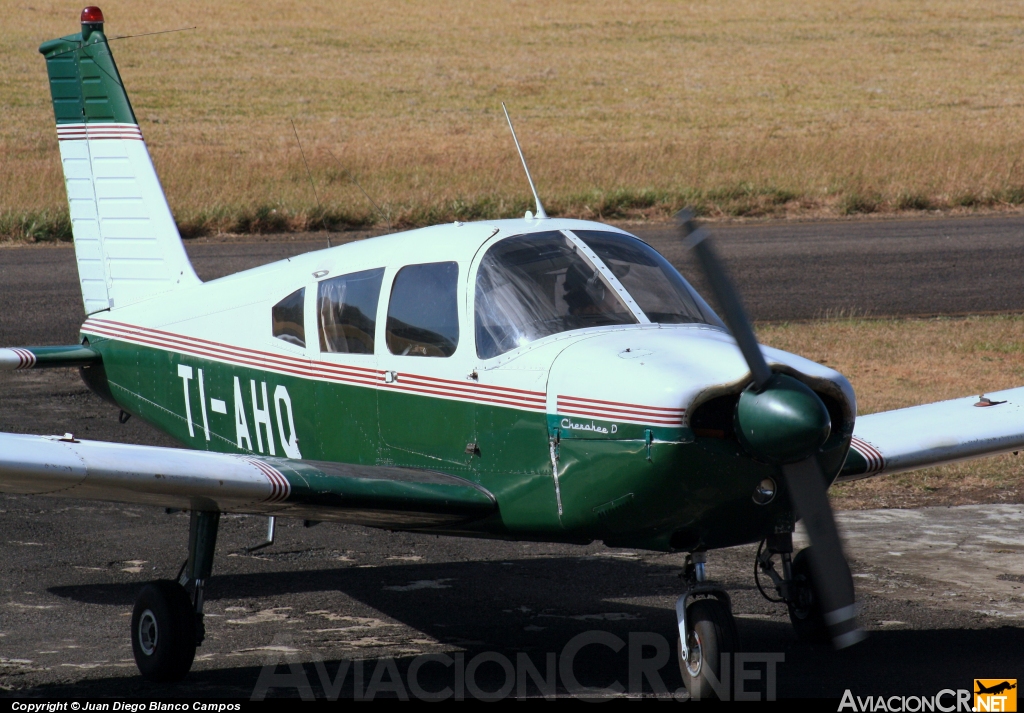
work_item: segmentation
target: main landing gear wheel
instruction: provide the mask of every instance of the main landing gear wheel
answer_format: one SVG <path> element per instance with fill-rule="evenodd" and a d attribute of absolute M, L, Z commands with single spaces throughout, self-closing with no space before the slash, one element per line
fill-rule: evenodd
<path fill-rule="evenodd" d="M 799 639 L 811 643 L 828 643 L 829 633 L 820 602 L 820 597 L 816 591 L 810 569 L 809 547 L 797 553 L 792 562 L 792 580 L 788 605 L 790 620 Z"/>
<path fill-rule="evenodd" d="M 145 586 L 136 600 L 131 619 L 131 639 L 135 661 L 143 677 L 153 682 L 173 682 L 181 680 L 188 672 L 193 662 L 196 650 L 196 617 L 194 604 L 184 587 L 170 580 L 159 580 Z"/>
<path fill-rule="evenodd" d="M 709 675 L 717 682 L 721 682 L 722 654 L 731 654 L 736 651 L 738 638 L 733 617 L 727 606 L 716 597 L 696 600 L 687 609 L 686 613 L 689 632 L 689 654 L 684 660 L 681 643 L 678 648 L 680 670 L 684 684 L 692 700 L 702 700 L 712 698 L 716 695 L 708 679 Z"/>

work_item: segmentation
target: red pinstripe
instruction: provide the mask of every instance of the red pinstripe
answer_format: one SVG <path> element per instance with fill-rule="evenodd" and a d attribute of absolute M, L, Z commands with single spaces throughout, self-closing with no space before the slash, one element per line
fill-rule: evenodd
<path fill-rule="evenodd" d="M 384 370 L 311 360 L 242 347 L 236 347 L 205 339 L 188 337 L 158 329 L 145 328 L 113 320 L 89 319 L 83 327 L 83 331 L 114 339 L 125 340 L 162 349 L 172 349 L 198 357 L 215 359 L 243 366 L 266 369 L 295 376 L 458 400 L 463 400 L 542 412 L 546 411 L 545 393 L 512 387 L 474 384 L 432 376 L 402 374 L 392 383 L 384 382 Z M 558 399 L 558 412 L 573 416 L 681 427 L 686 409 L 652 406 L 560 395 Z"/>
<path fill-rule="evenodd" d="M 62 141 L 69 140 L 127 139 L 132 140 L 143 140 L 140 128 L 133 124 L 106 123 L 104 124 L 85 124 L 57 125 L 58 139 Z"/>
<path fill-rule="evenodd" d="M 162 330 L 145 328 L 110 320 L 90 319 L 83 326 L 84 332 L 164 349 L 172 349 L 195 356 L 215 359 L 239 365 L 272 370 L 297 376 L 441 397 L 539 411 L 546 411 L 546 398 L 544 393 L 510 387 L 470 384 L 443 378 L 406 374 L 400 375 L 398 382 L 384 383 L 384 371 L 372 368 L 344 365 L 287 356 L 241 347 L 235 347 L 204 339 L 187 337 Z"/>
<path fill-rule="evenodd" d="M 669 407 L 658 407 L 610 401 L 563 395 L 559 395 L 558 402 L 576 402 L 577 407 L 592 404 L 603 406 L 623 407 L 647 411 L 660 411 L 674 414 L 683 412 L 685 409 Z"/>
<path fill-rule="evenodd" d="M 173 349 L 195 356 L 215 359 L 243 366 L 266 369 L 296 376 L 458 400 L 464 400 L 543 412 L 547 410 L 545 393 L 512 387 L 474 384 L 432 376 L 402 374 L 392 383 L 384 382 L 384 370 L 311 360 L 242 347 L 231 346 L 205 339 L 188 337 L 158 329 L 145 328 L 113 320 L 91 319 L 83 327 L 83 331 L 163 349 Z M 558 412 L 574 416 L 678 427 L 682 425 L 685 409 L 652 406 L 560 395 L 558 399 Z"/>
<path fill-rule="evenodd" d="M 254 458 L 244 457 L 242 459 L 257 468 L 268 478 L 272 488 L 271 495 L 263 501 L 266 502 L 280 502 L 286 500 L 290 493 L 290 485 L 286 478 L 278 470 L 267 464 Z"/>
<path fill-rule="evenodd" d="M 686 409 L 681 408 L 659 407 L 569 396 L 559 395 L 557 402 L 558 412 L 568 415 L 608 420 L 681 427 Z"/>
<path fill-rule="evenodd" d="M 877 472 L 883 470 L 885 466 L 885 458 L 877 448 L 860 438 L 854 437 L 852 439 L 851 446 L 858 451 L 867 462 L 867 472 Z"/>
<path fill-rule="evenodd" d="M 560 408 L 558 413 L 575 417 L 579 417 L 611 421 L 641 424 L 646 424 L 673 427 L 681 427 L 683 423 L 682 419 L 674 420 L 664 420 L 651 417 L 633 417 L 635 416 L 624 417 L 620 415 L 595 412 L 574 411 Z"/>
<path fill-rule="evenodd" d="M 585 413 L 602 413 L 626 417 L 647 417 L 656 418 L 664 420 L 681 420 L 684 412 L 680 409 L 677 409 L 674 414 L 666 413 L 653 412 L 637 409 L 615 408 L 606 407 L 602 408 L 579 406 L 559 400 L 558 403 L 559 411 L 577 411 Z"/>
<path fill-rule="evenodd" d="M 16 368 L 16 370 L 29 369 L 35 366 L 37 360 L 36 359 L 35 354 L 28 350 L 20 348 L 12 348 L 12 349 L 19 359 L 19 364 Z"/>

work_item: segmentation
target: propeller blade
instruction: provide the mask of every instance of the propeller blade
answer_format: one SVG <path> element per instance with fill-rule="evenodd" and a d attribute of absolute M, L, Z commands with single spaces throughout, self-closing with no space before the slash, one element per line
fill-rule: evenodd
<path fill-rule="evenodd" d="M 740 301 L 739 296 L 710 242 L 710 233 L 702 226 L 696 225 L 692 212 L 683 209 L 677 216 L 683 235 L 685 245 L 694 250 L 708 279 L 713 293 L 723 313 L 723 317 L 744 356 L 753 377 L 755 389 L 760 391 L 773 375 L 761 352 L 755 335 Z"/>
<path fill-rule="evenodd" d="M 782 465 L 782 469 L 796 514 L 803 520 L 812 546 L 809 552 L 811 572 L 834 646 L 838 649 L 850 646 L 864 639 L 867 635 L 858 625 L 853 581 L 827 494 L 824 476 L 816 457 L 812 456 L 796 463 Z"/>
<path fill-rule="evenodd" d="M 844 648 L 862 640 L 866 635 L 857 623 L 854 585 L 833 513 L 828 499 L 825 478 L 816 456 L 812 454 L 804 459 L 781 465 L 792 505 L 798 517 L 804 520 L 812 546 L 809 553 L 811 572 L 833 643 L 836 648 Z M 695 223 L 693 213 L 684 209 L 677 216 L 686 246 L 694 250 L 700 262 L 726 322 L 750 369 L 756 392 L 762 393 L 766 389 L 781 389 L 780 384 L 770 385 L 773 375 L 764 358 L 738 295 L 712 245 L 708 231 Z"/>

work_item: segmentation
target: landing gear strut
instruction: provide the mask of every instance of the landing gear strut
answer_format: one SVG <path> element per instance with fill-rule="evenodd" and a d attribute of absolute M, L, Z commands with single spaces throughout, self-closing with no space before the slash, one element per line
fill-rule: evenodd
<path fill-rule="evenodd" d="M 794 630 L 799 639 L 812 643 L 826 643 L 829 639 L 829 632 L 810 570 L 809 547 L 802 550 L 793 558 L 792 533 L 782 533 L 769 536 L 759 548 L 755 563 L 755 581 L 762 595 L 771 602 L 786 602 Z M 778 598 L 771 597 L 762 586 L 760 574 L 768 576 L 777 592 Z M 775 571 L 774 558 L 777 554 L 781 559 L 782 575 Z"/>
<path fill-rule="evenodd" d="M 136 600 L 131 620 L 131 636 L 134 658 L 143 677 L 150 681 L 171 682 L 181 680 L 189 671 L 194 659 L 196 650 L 205 637 L 203 610 L 204 585 L 211 573 L 220 513 L 191 511 L 188 558 L 177 581 L 159 580 L 145 586 Z"/>
<path fill-rule="evenodd" d="M 714 698 L 721 691 L 727 696 L 729 681 L 722 681 L 723 657 L 730 655 L 737 649 L 738 639 L 729 596 L 721 586 L 707 581 L 705 573 L 706 552 L 695 552 L 687 557 L 682 577 L 686 585 L 683 594 L 677 599 L 676 608 L 679 635 L 678 642 L 679 665 L 684 684 L 692 700 Z"/>

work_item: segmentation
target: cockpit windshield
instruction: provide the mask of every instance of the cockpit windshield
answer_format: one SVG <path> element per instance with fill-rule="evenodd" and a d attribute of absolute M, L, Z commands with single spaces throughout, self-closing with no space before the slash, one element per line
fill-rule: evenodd
<path fill-rule="evenodd" d="M 475 324 L 477 355 L 482 358 L 490 358 L 548 335 L 588 327 L 638 323 L 637 319 L 606 279 L 569 237 L 559 231 L 548 231 L 509 238 L 498 242 L 487 251 L 480 265 L 476 283 Z"/>
<path fill-rule="evenodd" d="M 497 242 L 485 253 L 477 273 L 475 305 L 476 350 L 479 358 L 491 358 L 549 335 L 587 327 L 638 324 L 638 312 L 654 323 L 722 323 L 669 262 L 650 246 L 629 235 L 607 231 L 578 231 L 570 234 L 555 230 L 511 237 Z M 625 303 L 630 296 L 637 314 Z M 581 250 L 580 241 L 590 250 Z"/>
<path fill-rule="evenodd" d="M 587 244 L 612 272 L 651 322 L 667 324 L 690 323 L 718 323 L 718 319 L 674 267 L 659 253 L 641 240 L 625 234 L 606 231 L 576 230 L 572 232 Z"/>

